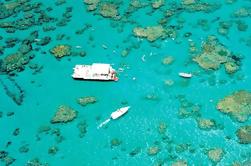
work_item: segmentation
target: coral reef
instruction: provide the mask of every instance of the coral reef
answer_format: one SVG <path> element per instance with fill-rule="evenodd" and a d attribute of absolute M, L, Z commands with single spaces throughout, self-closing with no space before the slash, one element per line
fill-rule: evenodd
<path fill-rule="evenodd" d="M 152 7 L 155 9 L 157 9 L 164 5 L 165 4 L 165 0 L 154 0 L 152 3 Z"/>
<path fill-rule="evenodd" d="M 200 118 L 195 119 L 197 120 L 197 124 L 200 129 L 205 130 L 216 129 L 217 125 L 215 121 L 212 119 Z"/>
<path fill-rule="evenodd" d="M 27 153 L 29 150 L 29 145 L 27 144 L 22 145 L 19 149 L 19 152 L 22 153 Z"/>
<path fill-rule="evenodd" d="M 165 134 L 165 133 L 167 129 L 167 124 L 164 122 L 160 122 L 158 128 L 158 132 L 161 134 Z"/>
<path fill-rule="evenodd" d="M 170 56 L 166 56 L 164 59 L 163 57 L 162 64 L 167 65 L 172 64 L 174 60 L 174 57 Z"/>
<path fill-rule="evenodd" d="M 49 164 L 47 163 L 41 163 L 38 158 L 34 158 L 34 159 L 28 161 L 25 165 L 26 166 L 49 166 Z"/>
<path fill-rule="evenodd" d="M 180 95 L 179 97 L 178 95 L 179 102 L 180 100 L 180 105 L 178 114 L 179 118 L 187 118 L 191 117 L 196 119 L 196 118 L 201 116 L 200 113 L 200 109 L 201 109 L 199 105 L 192 103 L 185 98 L 185 96 Z"/>
<path fill-rule="evenodd" d="M 87 131 L 87 125 L 86 121 L 82 121 L 78 123 L 77 126 L 79 130 L 80 134 L 79 132 L 79 137 L 82 138 L 84 137 Z"/>
<path fill-rule="evenodd" d="M 174 162 L 170 165 L 173 166 L 188 166 L 187 162 L 184 160 L 178 160 Z"/>
<path fill-rule="evenodd" d="M 50 50 L 51 54 L 52 54 L 57 58 L 62 58 L 62 57 L 71 55 L 71 47 L 68 45 L 63 45 L 61 44 L 56 46 Z"/>
<path fill-rule="evenodd" d="M 100 1 L 101 0 L 84 0 L 84 3 L 88 5 L 88 11 L 92 11 L 97 9 L 97 6 Z"/>
<path fill-rule="evenodd" d="M 48 15 L 46 10 L 42 10 L 42 6 L 41 3 L 37 2 L 33 2 L 28 0 L 17 0 L 19 1 L 15 1 L 3 3 L 0 4 L 1 13 L 0 14 L 0 19 L 5 19 L 4 21 L 0 23 L 0 27 L 4 29 L 7 33 L 13 33 L 18 30 L 26 30 L 34 26 L 42 25 L 45 23 L 54 22 L 56 19 L 49 16 Z M 17 13 L 18 15 L 19 13 L 23 13 L 25 14 L 21 17 L 16 17 Z M 13 20 L 11 22 L 9 18 L 10 16 Z"/>
<path fill-rule="evenodd" d="M 136 37 L 147 38 L 148 41 L 153 42 L 158 39 L 164 37 L 165 37 L 166 33 L 165 34 L 165 30 L 162 26 L 158 25 L 159 26 L 150 26 L 145 28 L 139 27 L 134 28 L 133 31 L 133 32 Z"/>
<path fill-rule="evenodd" d="M 159 147 L 155 145 L 156 146 L 152 146 L 147 149 L 147 154 L 150 156 L 152 156 L 156 155 L 160 152 L 160 148 Z"/>
<path fill-rule="evenodd" d="M 209 159 L 214 162 L 216 163 L 220 161 L 223 157 L 225 153 L 223 149 L 221 148 L 211 148 L 213 149 L 209 149 L 207 153 Z"/>
<path fill-rule="evenodd" d="M 251 93 L 247 91 L 243 90 L 239 90 L 241 91 L 237 91 L 230 95 L 219 101 L 217 105 L 217 109 L 222 112 L 228 115 L 233 119 L 238 121 L 239 122 L 246 122 L 251 114 Z"/>
<path fill-rule="evenodd" d="M 123 142 L 117 138 L 113 138 L 110 143 L 111 143 L 111 146 L 112 148 L 118 146 Z"/>
<path fill-rule="evenodd" d="M 134 148 L 134 149 L 130 151 L 129 155 L 133 157 L 134 156 L 140 153 L 141 152 L 141 148 L 139 147 L 138 147 Z"/>
<path fill-rule="evenodd" d="M 239 142 L 242 144 L 251 144 L 251 126 L 249 125 L 245 125 L 247 126 L 243 126 L 239 128 L 236 132 L 237 137 L 239 138 Z"/>
<path fill-rule="evenodd" d="M 233 16 L 239 18 L 246 17 L 250 17 L 251 13 L 251 9 L 247 7 L 242 7 L 238 9 L 233 13 Z"/>
<path fill-rule="evenodd" d="M 15 71 L 19 71 L 17 72 L 24 70 L 25 65 L 28 64 L 28 63 L 32 57 L 32 55 L 24 55 L 20 53 L 16 53 L 9 55 L 4 58 L 0 67 L 1 67 L 1 71 L 9 73 Z"/>
<path fill-rule="evenodd" d="M 61 107 L 60 105 L 56 113 L 53 118 L 52 117 L 51 123 L 66 123 L 71 121 L 75 119 L 77 115 L 77 112 L 70 107 L 65 105 L 61 105 Z"/>
<path fill-rule="evenodd" d="M 107 3 L 102 3 L 100 6 L 100 15 L 107 18 L 117 18 L 119 15 L 117 7 L 115 4 L 109 3 L 105 2 Z"/>
<path fill-rule="evenodd" d="M 238 56 L 231 53 L 225 46 L 221 44 L 215 36 L 208 36 L 207 40 L 203 43 L 202 48 L 202 52 L 198 55 L 193 58 L 193 60 L 199 64 L 199 66 L 206 70 L 212 69 L 213 70 L 217 70 L 220 68 L 221 64 L 225 64 L 225 68 L 227 72 L 227 73 L 231 74 L 236 72 L 237 71 L 238 71 L 240 63 L 239 60 L 241 58 L 237 58 Z"/>
<path fill-rule="evenodd" d="M 0 85 L 1 83 L 3 87 L 7 96 L 9 96 L 17 105 L 21 105 L 23 103 L 24 97 L 24 91 L 14 79 L 10 77 L 8 77 L 3 81 L 4 80 L 0 80 Z"/>
<path fill-rule="evenodd" d="M 77 99 L 77 103 L 81 105 L 81 106 L 85 106 L 89 104 L 93 104 L 98 101 L 97 100 L 94 96 L 87 96 L 85 97 L 81 97 Z"/>
<path fill-rule="evenodd" d="M 14 163 L 16 159 L 12 158 L 14 157 L 9 156 L 9 153 L 6 151 L 0 150 L 0 161 L 4 162 L 6 166 L 8 166 Z"/>
<path fill-rule="evenodd" d="M 182 7 L 186 10 L 190 12 L 204 12 L 209 13 L 214 11 L 220 8 L 221 5 L 218 3 L 209 3 L 203 2 L 199 0 L 183 0 L 182 3 Z"/>
<path fill-rule="evenodd" d="M 49 146 L 48 153 L 48 154 L 55 155 L 58 151 L 58 150 L 57 146 L 51 146 L 50 148 Z"/>

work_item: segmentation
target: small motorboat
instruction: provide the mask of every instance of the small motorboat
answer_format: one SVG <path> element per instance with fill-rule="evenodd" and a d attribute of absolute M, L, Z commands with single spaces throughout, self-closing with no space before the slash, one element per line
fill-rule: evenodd
<path fill-rule="evenodd" d="M 180 77 L 187 78 L 191 78 L 193 76 L 191 75 L 193 74 L 189 73 L 180 72 L 179 75 Z"/>
<path fill-rule="evenodd" d="M 116 119 L 122 116 L 123 115 L 129 110 L 130 106 L 126 106 L 128 107 L 123 107 L 118 109 L 114 112 L 111 114 L 111 118 L 114 119 Z"/>
<path fill-rule="evenodd" d="M 113 112 L 111 114 L 110 118 L 107 119 L 100 124 L 97 128 L 98 129 L 109 123 L 111 120 L 112 118 L 113 120 L 117 119 L 122 116 L 126 113 L 127 113 L 130 108 L 130 106 L 128 106 L 120 108 Z"/>

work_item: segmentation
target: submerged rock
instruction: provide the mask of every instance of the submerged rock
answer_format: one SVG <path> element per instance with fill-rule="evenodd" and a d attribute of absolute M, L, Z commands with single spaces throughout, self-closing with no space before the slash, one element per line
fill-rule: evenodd
<path fill-rule="evenodd" d="M 85 96 L 87 97 L 82 97 L 78 99 L 77 98 L 77 103 L 81 105 L 81 106 L 85 106 L 89 104 L 93 104 L 98 101 L 97 100 L 94 96 Z"/>
<path fill-rule="evenodd" d="M 58 45 L 56 46 L 49 51 L 57 58 L 62 58 L 62 57 L 71 55 L 71 47 L 68 45 Z"/>
<path fill-rule="evenodd" d="M 218 162 L 223 158 L 224 154 L 224 152 L 222 148 L 213 148 L 209 150 L 208 150 L 207 154 L 209 159 L 212 161 L 217 163 Z"/>
<path fill-rule="evenodd" d="M 77 115 L 77 112 L 70 107 L 65 105 L 61 105 L 61 107 L 60 105 L 56 113 L 51 121 L 51 123 L 66 123 L 71 121 L 75 119 Z"/>
<path fill-rule="evenodd" d="M 239 122 L 246 122 L 251 114 L 251 93 L 247 91 L 241 90 L 239 91 L 237 91 L 230 95 L 219 101 L 217 105 L 217 109 L 222 112 L 228 115 L 235 120 L 236 120 Z"/>
<path fill-rule="evenodd" d="M 251 126 L 249 125 L 245 125 L 247 126 L 243 126 L 239 128 L 236 132 L 237 137 L 239 138 L 239 142 L 242 144 L 250 144 L 251 142 Z"/>

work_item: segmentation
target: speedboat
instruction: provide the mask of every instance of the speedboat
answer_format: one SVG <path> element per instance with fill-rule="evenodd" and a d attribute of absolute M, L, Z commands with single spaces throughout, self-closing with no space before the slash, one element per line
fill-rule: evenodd
<path fill-rule="evenodd" d="M 115 111 L 111 113 L 110 117 L 101 123 L 97 128 L 98 129 L 109 123 L 111 120 L 112 118 L 113 120 L 117 119 L 122 116 L 126 113 L 127 113 L 130 108 L 130 106 L 128 106 L 120 108 Z"/>
<path fill-rule="evenodd" d="M 130 108 L 130 106 L 125 106 L 127 107 L 123 107 L 118 109 L 111 114 L 111 117 L 112 119 L 116 119 L 120 117 L 126 113 L 127 113 Z"/>

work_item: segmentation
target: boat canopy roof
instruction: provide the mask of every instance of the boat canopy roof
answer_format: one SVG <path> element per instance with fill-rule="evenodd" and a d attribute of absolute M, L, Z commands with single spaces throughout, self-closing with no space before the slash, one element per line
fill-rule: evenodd
<path fill-rule="evenodd" d="M 111 66 L 109 65 L 111 64 L 105 64 L 97 63 L 93 63 L 92 65 L 92 69 L 93 73 L 100 74 L 109 74 Z"/>

